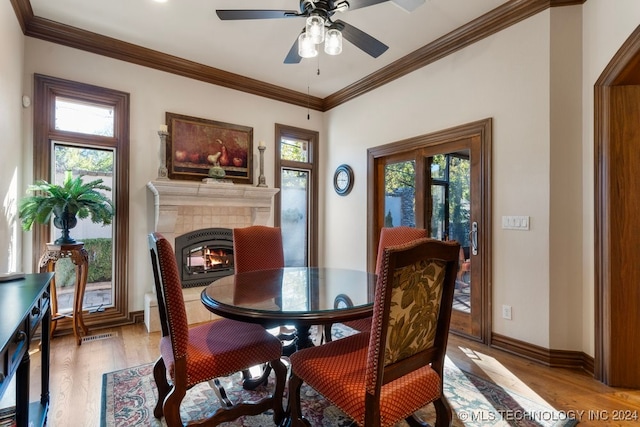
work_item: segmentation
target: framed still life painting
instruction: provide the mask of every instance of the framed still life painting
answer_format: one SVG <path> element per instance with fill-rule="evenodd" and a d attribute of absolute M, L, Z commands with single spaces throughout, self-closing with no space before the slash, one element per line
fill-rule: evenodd
<path fill-rule="evenodd" d="M 253 149 L 253 128 L 244 126 L 193 117 L 167 112 L 166 117 L 167 130 L 166 149 L 168 175 L 170 179 L 199 180 L 209 177 L 209 171 L 214 167 L 224 169 L 224 180 L 230 180 L 235 183 L 253 184 L 253 169 L 252 165 Z"/>

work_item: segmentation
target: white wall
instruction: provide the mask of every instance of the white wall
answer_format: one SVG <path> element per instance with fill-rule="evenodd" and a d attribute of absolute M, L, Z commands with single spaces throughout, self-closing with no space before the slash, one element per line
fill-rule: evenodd
<path fill-rule="evenodd" d="M 273 187 L 274 177 L 274 124 L 279 123 L 319 131 L 322 127 L 323 114 L 311 112 L 311 119 L 307 121 L 307 109 L 282 103 L 119 61 L 39 40 L 27 38 L 26 45 L 25 75 L 32 91 L 34 73 L 42 74 L 119 90 L 130 93 L 130 140 L 131 146 L 129 241 L 129 310 L 143 310 L 144 293 L 150 291 L 152 286 L 152 276 L 148 254 L 146 234 L 153 230 L 153 211 L 151 198 L 145 183 L 156 178 L 160 159 L 160 145 L 157 133 L 160 124 L 165 124 L 165 111 L 253 127 L 254 145 L 254 180 L 257 185 L 258 152 L 256 143 L 261 140 L 265 141 L 267 148 L 265 152 L 265 174 L 268 186 Z M 29 144 L 26 159 L 31 159 L 31 144 Z M 30 129 L 27 141 L 32 141 Z"/>
<path fill-rule="evenodd" d="M 23 162 L 23 109 L 21 104 L 23 80 L 22 66 L 24 54 L 24 39 L 10 2 L 0 2 L 0 81 L 0 145 L 3 154 L 0 158 L 0 272 L 15 271 L 21 271 L 22 267 L 20 253 L 22 249 L 20 227 L 17 218 L 17 205 L 22 187 L 20 168 Z"/>
<path fill-rule="evenodd" d="M 550 102 L 550 159 L 549 248 L 548 252 L 550 268 L 549 273 L 549 348 L 582 350 L 582 299 L 583 287 L 581 263 L 582 239 L 582 159 L 580 155 L 582 138 L 581 131 L 582 92 L 581 87 L 582 45 L 582 12 L 580 7 L 559 7 L 551 9 L 551 57 Z"/>

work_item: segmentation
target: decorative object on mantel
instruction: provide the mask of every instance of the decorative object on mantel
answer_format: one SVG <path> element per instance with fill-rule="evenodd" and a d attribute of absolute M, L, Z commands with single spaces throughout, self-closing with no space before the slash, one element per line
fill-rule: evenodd
<path fill-rule="evenodd" d="M 169 179 L 200 180 L 211 177 L 210 172 L 211 168 L 216 166 L 223 170 L 225 174 L 217 179 L 232 181 L 239 184 L 253 184 L 253 167 L 252 163 L 253 143 L 253 128 L 166 112 L 166 118 L 168 133 L 166 139 L 166 162 Z"/>
<path fill-rule="evenodd" d="M 219 158 L 222 153 L 218 153 L 215 155 L 209 155 L 210 161 L 214 165 L 209 169 L 208 174 L 209 178 L 204 178 L 202 181 L 205 183 L 218 183 L 233 184 L 233 181 L 225 181 L 224 178 L 226 174 L 225 170 L 220 166 L 219 162 Z"/>
<path fill-rule="evenodd" d="M 158 134 L 160 138 L 161 149 L 160 158 L 161 163 L 158 169 L 158 179 L 168 179 L 168 171 L 166 165 L 166 139 L 168 135 L 168 125 L 160 125 L 160 130 L 159 128 Z"/>
<path fill-rule="evenodd" d="M 49 224 L 52 215 L 54 216 L 53 225 L 62 231 L 61 237 L 53 242 L 57 245 L 75 244 L 76 240 L 70 237 L 69 230 L 77 225 L 77 218 L 83 219 L 89 218 L 95 223 L 105 225 L 111 224 L 113 215 L 113 207 L 111 199 L 98 190 L 111 191 L 111 188 L 103 184 L 103 180 L 99 179 L 84 183 L 81 175 L 74 178 L 71 171 L 67 170 L 62 185 L 48 183 L 47 181 L 39 180 L 27 188 L 28 196 L 19 201 L 19 216 L 22 220 L 22 228 L 26 231 L 31 230 L 33 223 Z"/>
<path fill-rule="evenodd" d="M 266 147 L 263 141 L 260 141 L 258 146 L 260 158 L 259 159 L 259 163 L 260 171 L 258 183 L 257 187 L 267 187 L 266 182 L 266 180 L 264 174 L 264 152 L 266 148 Z"/>
<path fill-rule="evenodd" d="M 225 174 L 226 174 L 223 168 L 218 165 L 209 168 L 209 178 L 203 178 L 201 182 L 208 184 L 216 184 L 233 185 L 235 182 L 228 180 L 224 180 Z"/>

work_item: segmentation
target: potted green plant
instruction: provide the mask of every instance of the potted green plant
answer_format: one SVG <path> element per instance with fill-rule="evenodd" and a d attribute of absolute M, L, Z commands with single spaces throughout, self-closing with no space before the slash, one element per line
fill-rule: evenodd
<path fill-rule="evenodd" d="M 28 196 L 20 200 L 18 210 L 22 223 L 22 228 L 26 231 L 30 231 L 34 223 L 48 224 L 53 216 L 53 223 L 56 228 L 61 229 L 62 235 L 56 240 L 54 244 L 72 244 L 76 242 L 69 234 L 69 230 L 76 226 L 78 218 L 82 219 L 89 218 L 95 223 L 106 225 L 111 224 L 113 213 L 113 205 L 110 199 L 99 190 L 111 191 L 111 188 L 103 184 L 103 180 L 99 179 L 84 183 L 82 176 L 72 177 L 71 171 L 67 171 L 62 185 L 53 184 L 43 180 L 38 180 L 27 188 Z"/>

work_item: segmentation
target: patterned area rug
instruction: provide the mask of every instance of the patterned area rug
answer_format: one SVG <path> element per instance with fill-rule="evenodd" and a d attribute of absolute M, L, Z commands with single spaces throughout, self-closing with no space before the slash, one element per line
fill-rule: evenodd
<path fill-rule="evenodd" d="M 565 414 L 504 389 L 475 375 L 462 371 L 447 359 L 445 370 L 444 391 L 454 411 L 454 426 L 500 426 L 545 427 L 574 426 L 578 422 L 567 418 Z M 166 426 L 163 420 L 156 420 L 153 415 L 153 409 L 157 399 L 157 391 L 152 373 L 152 363 L 104 374 L 102 394 L 101 427 Z M 333 427 L 348 426 L 352 421 L 338 409 L 309 387 L 303 384 L 302 392 L 302 411 L 313 426 Z M 183 420 L 204 418 L 219 407 L 219 402 L 215 394 L 208 384 L 201 384 L 189 390 L 181 408 Z M 260 387 L 252 392 L 243 390 L 240 383 L 242 377 L 238 374 L 221 380 L 232 400 L 256 400 L 272 390 L 273 373 L 268 387 Z M 243 417 L 224 426 L 273 426 L 272 414 L 266 413 L 258 416 Z M 419 411 L 421 417 L 433 425 L 435 421 L 435 412 L 431 404 Z M 404 421 L 397 426 L 407 426 Z"/>

